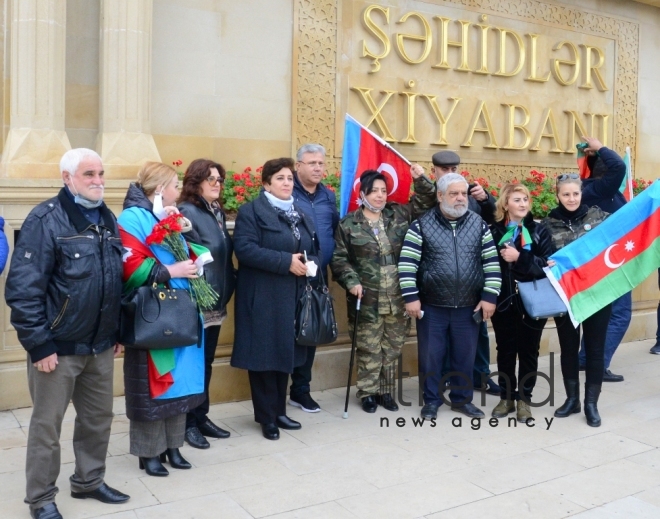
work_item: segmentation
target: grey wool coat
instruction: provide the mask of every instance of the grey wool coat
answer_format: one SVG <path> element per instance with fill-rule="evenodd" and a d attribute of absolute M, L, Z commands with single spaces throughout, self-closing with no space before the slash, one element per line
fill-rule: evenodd
<path fill-rule="evenodd" d="M 232 366 L 253 371 L 275 371 L 292 373 L 294 367 L 301 365 L 305 362 L 307 353 L 306 347 L 297 345 L 295 341 L 295 316 L 297 303 L 306 285 L 305 276 L 296 276 L 289 272 L 293 253 L 307 251 L 308 257 L 319 264 L 316 254 L 318 247 L 312 219 L 297 209 L 302 218 L 298 226 L 301 236 L 300 240 L 295 239 L 290 225 L 270 204 L 262 192 L 256 200 L 239 208 L 234 231 L 234 251 L 239 263 L 235 296 L 235 336 L 231 362 Z"/>

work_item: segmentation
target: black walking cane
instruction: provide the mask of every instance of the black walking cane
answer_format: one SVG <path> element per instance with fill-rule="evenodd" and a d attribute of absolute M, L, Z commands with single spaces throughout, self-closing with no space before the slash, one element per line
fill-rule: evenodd
<path fill-rule="evenodd" d="M 348 418 L 348 405 L 350 393 L 351 380 L 357 341 L 357 330 L 359 315 L 361 299 L 358 297 L 356 305 L 356 312 L 354 322 L 352 343 L 350 361 L 349 365 L 347 386 L 346 393 L 345 406 L 343 416 L 344 420 Z"/>

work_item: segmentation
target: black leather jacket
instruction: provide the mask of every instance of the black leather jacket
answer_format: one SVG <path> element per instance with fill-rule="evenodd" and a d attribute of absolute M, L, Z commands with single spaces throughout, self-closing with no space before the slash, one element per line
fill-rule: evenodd
<path fill-rule="evenodd" d="M 498 250 L 498 255 L 502 276 L 502 286 L 498 301 L 497 311 L 503 311 L 515 302 L 512 294 L 516 294 L 516 281 L 530 281 L 546 277 L 542 267 L 547 266 L 547 259 L 553 252 L 552 236 L 547 228 L 539 223 L 535 222 L 530 211 L 523 221 L 524 225 L 528 230 L 532 238 L 531 250 L 522 249 L 519 237 L 516 241 L 515 245 L 520 254 L 516 262 L 510 263 L 505 262 L 499 253 L 502 248 L 499 243 L 507 230 L 503 221 L 495 222 L 491 227 L 493 238 Z"/>
<path fill-rule="evenodd" d="M 199 239 L 192 240 L 209 249 L 214 261 L 204 266 L 204 270 L 206 279 L 220 297 L 214 310 L 221 310 L 225 308 L 234 292 L 236 276 L 232 261 L 233 249 L 233 242 L 227 230 L 224 212 L 220 213 L 222 220 L 222 231 L 214 214 L 201 197 L 197 205 L 189 202 L 184 202 L 178 205 L 180 212 L 191 221 L 194 230 Z"/>
<path fill-rule="evenodd" d="M 11 309 L 11 322 L 17 331 L 19 340 L 35 362 L 55 353 L 62 355 L 84 355 L 97 354 L 113 346 L 116 341 L 120 312 L 122 285 L 122 261 L 123 249 L 114 215 L 103 203 L 100 208 L 101 222 L 98 226 L 88 221 L 63 188 L 57 196 L 40 204 L 32 210 L 24 222 L 14 250 L 5 291 L 5 298 Z"/>

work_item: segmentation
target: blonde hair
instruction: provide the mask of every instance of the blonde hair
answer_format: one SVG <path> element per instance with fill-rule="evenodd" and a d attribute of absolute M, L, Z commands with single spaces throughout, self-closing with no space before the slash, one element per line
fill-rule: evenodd
<path fill-rule="evenodd" d="M 137 183 L 142 189 L 147 197 L 151 196 L 156 190 L 158 186 L 164 187 L 168 185 L 177 174 L 175 170 L 171 166 L 157 162 L 146 162 L 139 171 L 137 177 Z"/>
<path fill-rule="evenodd" d="M 507 183 L 501 189 L 498 200 L 496 202 L 495 221 L 499 222 L 501 221 L 505 221 L 508 213 L 505 207 L 508 201 L 508 198 L 515 193 L 522 193 L 529 198 L 531 198 L 529 190 L 526 186 L 516 183 Z"/>

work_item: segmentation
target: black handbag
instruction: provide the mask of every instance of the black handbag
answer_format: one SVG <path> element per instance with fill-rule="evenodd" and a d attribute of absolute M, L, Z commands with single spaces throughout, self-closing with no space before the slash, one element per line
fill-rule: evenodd
<path fill-rule="evenodd" d="M 296 311 L 295 332 L 296 342 L 301 345 L 308 346 L 313 346 L 332 343 L 337 339 L 338 333 L 332 300 L 329 290 L 324 280 L 323 275 L 319 266 L 319 288 L 313 288 L 308 277 L 306 279 L 306 286 L 303 294 L 298 302 Z"/>
<path fill-rule="evenodd" d="M 567 313 L 567 308 L 564 302 L 560 297 L 548 278 L 539 279 L 527 282 L 518 282 L 518 291 L 527 314 L 531 318 L 538 320 L 553 317 L 561 317 Z"/>
<path fill-rule="evenodd" d="M 186 289 L 161 288 L 155 284 L 151 286 L 141 286 L 122 298 L 119 342 L 126 347 L 143 350 L 168 349 L 198 344 L 199 332 L 199 315 L 197 307 Z"/>

